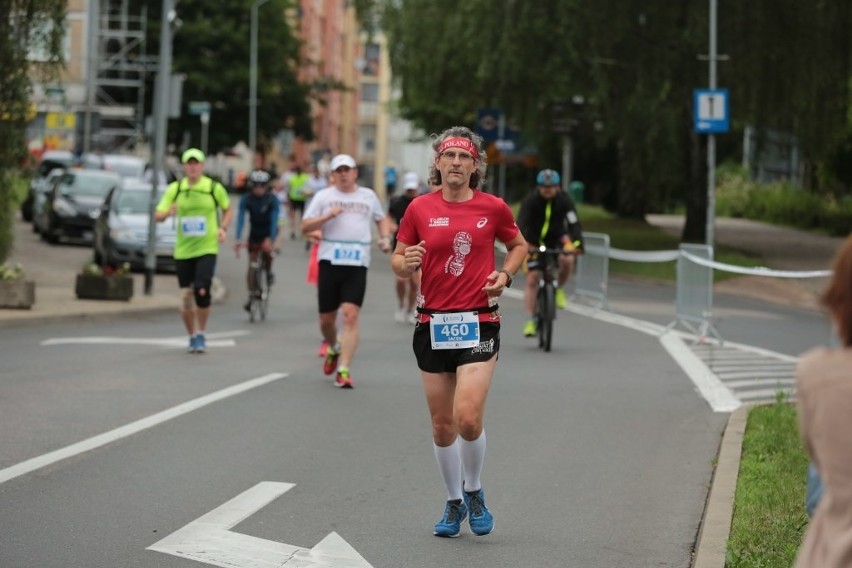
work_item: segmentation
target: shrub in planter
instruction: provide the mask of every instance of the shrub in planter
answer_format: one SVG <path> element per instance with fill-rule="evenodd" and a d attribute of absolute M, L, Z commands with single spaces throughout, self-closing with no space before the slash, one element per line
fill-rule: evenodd
<path fill-rule="evenodd" d="M 81 273 L 77 275 L 75 285 L 75 292 L 78 299 L 89 299 L 129 301 L 133 294 L 133 279 L 129 273 L 130 267 L 127 263 L 118 267 L 110 265 L 101 266 L 92 263 L 85 266 Z"/>
<path fill-rule="evenodd" d="M 23 269 L 20 264 L 10 265 L 5 263 L 0 265 L 0 308 L 26 309 L 30 309 L 35 302 L 35 281 L 25 280 Z"/>

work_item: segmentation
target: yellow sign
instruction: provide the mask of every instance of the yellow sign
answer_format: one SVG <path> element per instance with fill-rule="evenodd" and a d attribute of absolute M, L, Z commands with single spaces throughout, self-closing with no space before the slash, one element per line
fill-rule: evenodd
<path fill-rule="evenodd" d="M 74 130 L 76 126 L 76 113 L 67 113 L 47 112 L 45 118 L 45 123 L 46 129 Z"/>

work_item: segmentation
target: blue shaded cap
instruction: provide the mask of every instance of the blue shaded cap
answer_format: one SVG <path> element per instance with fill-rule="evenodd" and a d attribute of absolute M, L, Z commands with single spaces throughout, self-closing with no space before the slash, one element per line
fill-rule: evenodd
<path fill-rule="evenodd" d="M 536 181 L 538 185 L 547 186 L 559 185 L 561 179 L 559 173 L 554 170 L 550 169 L 544 169 L 539 172 L 537 176 Z"/>

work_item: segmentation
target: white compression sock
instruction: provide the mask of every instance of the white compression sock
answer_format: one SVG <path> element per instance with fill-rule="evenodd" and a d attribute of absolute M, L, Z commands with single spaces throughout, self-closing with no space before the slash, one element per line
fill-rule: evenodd
<path fill-rule="evenodd" d="M 481 484 L 480 475 L 484 465 L 486 449 L 486 437 L 484 429 L 477 440 L 470 441 L 466 440 L 461 437 L 458 437 L 461 460 L 463 465 L 464 477 L 464 490 L 468 492 L 481 490 Z"/>
<path fill-rule="evenodd" d="M 443 480 L 447 489 L 448 500 L 453 500 L 462 499 L 462 468 L 461 459 L 459 451 L 459 444 L 458 439 L 449 446 L 445 447 L 441 447 L 433 443 L 434 452 L 439 468 Z"/>

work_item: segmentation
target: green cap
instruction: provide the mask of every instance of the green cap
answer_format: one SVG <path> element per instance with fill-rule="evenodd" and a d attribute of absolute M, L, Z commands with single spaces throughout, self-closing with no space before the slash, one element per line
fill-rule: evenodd
<path fill-rule="evenodd" d="M 205 162 L 205 154 L 200 150 L 196 148 L 192 148 L 185 150 L 181 157 L 181 163 L 186 163 L 190 160 L 194 159 L 201 163 Z"/>

